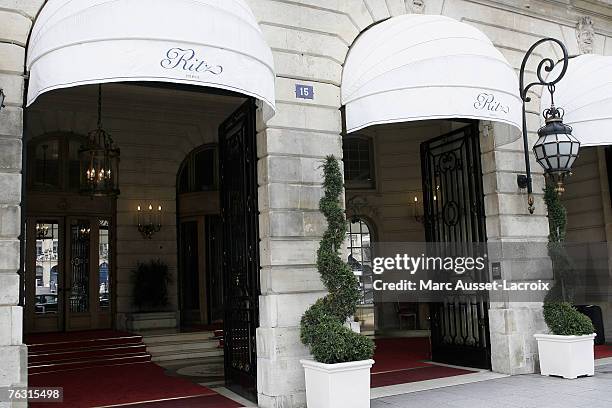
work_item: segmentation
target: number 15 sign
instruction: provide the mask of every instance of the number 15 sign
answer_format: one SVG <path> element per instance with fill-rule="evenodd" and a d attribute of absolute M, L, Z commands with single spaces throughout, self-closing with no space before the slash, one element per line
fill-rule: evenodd
<path fill-rule="evenodd" d="M 301 99 L 306 99 L 313 100 L 314 98 L 314 87 L 309 85 L 297 84 L 296 85 L 296 98 Z"/>

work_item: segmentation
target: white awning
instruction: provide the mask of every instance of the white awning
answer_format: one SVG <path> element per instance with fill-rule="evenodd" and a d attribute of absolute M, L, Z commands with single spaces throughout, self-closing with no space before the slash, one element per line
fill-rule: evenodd
<path fill-rule="evenodd" d="M 27 68 L 30 72 L 27 105 L 32 104 L 38 96 L 51 90 L 89 84 L 130 81 L 155 81 L 196 85 L 223 89 L 254 97 L 264 102 L 268 118 L 275 111 L 274 72 L 272 53 L 265 41 L 254 16 L 243 0 L 49 0 L 42 10 L 33 29 L 28 49 Z"/>
<path fill-rule="evenodd" d="M 567 73 L 556 86 L 554 97 L 555 105 L 565 110 L 564 123 L 573 126 L 573 135 L 581 142 L 582 146 L 612 145 L 612 56 L 590 55 L 583 55 L 570 58 Z M 541 105 L 542 111 L 550 106 L 550 94 L 545 88 L 542 92 Z M 549 75 L 550 78 L 557 78 L 563 64 L 558 64 Z"/>
<path fill-rule="evenodd" d="M 468 118 L 498 121 L 522 128 L 521 102 L 516 72 L 503 56 L 483 33 L 469 25 L 444 16 L 422 15 L 406 15 L 392 18 L 369 29 L 355 43 L 349 54 L 344 68 L 342 84 L 342 100 L 346 108 L 347 131 L 353 132 L 371 125 L 433 119 Z"/>

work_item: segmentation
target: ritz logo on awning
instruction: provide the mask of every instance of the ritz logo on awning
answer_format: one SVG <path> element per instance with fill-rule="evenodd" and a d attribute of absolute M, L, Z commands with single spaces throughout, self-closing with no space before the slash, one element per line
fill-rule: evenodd
<path fill-rule="evenodd" d="M 184 49 L 176 47 L 169 49 L 166 53 L 165 58 L 160 61 L 160 65 L 164 68 L 170 70 L 182 70 L 191 73 L 208 73 L 216 75 L 220 75 L 223 71 L 223 67 L 220 65 L 212 65 L 203 59 L 198 57 L 194 49 Z"/>
<path fill-rule="evenodd" d="M 505 105 L 498 101 L 494 95 L 490 93 L 483 92 L 478 95 L 474 104 L 474 108 L 478 110 L 485 110 L 493 112 L 502 112 L 508 114 L 510 110 L 509 106 Z"/>

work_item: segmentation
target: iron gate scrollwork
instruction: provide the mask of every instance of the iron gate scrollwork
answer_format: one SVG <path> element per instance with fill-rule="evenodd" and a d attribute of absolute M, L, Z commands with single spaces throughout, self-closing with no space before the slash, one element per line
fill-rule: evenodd
<path fill-rule="evenodd" d="M 478 123 L 474 122 L 469 125 L 437 138 L 424 142 L 421 146 L 421 157 L 425 218 L 426 241 L 433 243 L 427 247 L 445 256 L 454 255 L 486 256 L 486 231 Z M 430 303 L 432 354 L 433 361 L 482 368 L 490 368 L 490 341 L 488 317 L 488 296 L 477 292 L 447 295 L 443 302 Z M 483 271 L 474 270 L 471 274 L 462 275 L 461 280 L 487 281 L 488 268 Z"/>
<path fill-rule="evenodd" d="M 257 397 L 256 380 L 256 330 L 258 325 L 259 269 L 259 236 L 258 225 L 256 132 L 255 127 L 255 116 L 256 108 L 254 100 L 249 99 L 220 126 L 219 134 L 220 156 L 221 207 L 223 238 L 223 249 L 222 258 L 225 302 L 224 327 L 225 374 L 226 386 L 243 396 L 255 401 Z"/>

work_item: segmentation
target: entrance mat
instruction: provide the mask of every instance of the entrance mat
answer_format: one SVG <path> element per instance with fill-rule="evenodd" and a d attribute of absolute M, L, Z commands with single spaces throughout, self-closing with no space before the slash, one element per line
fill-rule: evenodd
<path fill-rule="evenodd" d="M 419 367 L 430 366 L 423 360 L 431 360 L 431 354 L 430 339 L 427 337 L 416 337 L 412 338 L 385 338 L 375 339 L 376 347 L 374 357 L 375 363 L 372 369 L 371 373 L 378 373 Z"/>
<path fill-rule="evenodd" d="M 378 373 L 372 373 L 371 378 L 371 387 L 374 388 L 386 386 L 410 383 L 434 379 L 443 378 L 474 373 L 477 371 L 428 364 L 425 366 L 401 370 Z"/>
<path fill-rule="evenodd" d="M 163 368 L 153 363 L 126 364 L 64 371 L 34 375 L 29 376 L 29 386 L 34 387 L 64 387 L 64 403 L 31 403 L 29 407 L 38 408 L 84 408 L 138 403 L 176 398 L 221 396 L 210 389 L 193 383 L 185 379 L 167 376 Z M 210 399 L 211 403 L 223 399 Z M 224 405 L 210 405 L 212 407 L 224 407 Z M 170 407 L 189 405 L 166 405 Z M 208 405 L 199 405 L 204 407 Z"/>
<path fill-rule="evenodd" d="M 603 344 L 601 345 L 596 345 L 595 348 L 595 359 L 600 359 L 605 358 L 612 357 L 612 345 Z"/>

